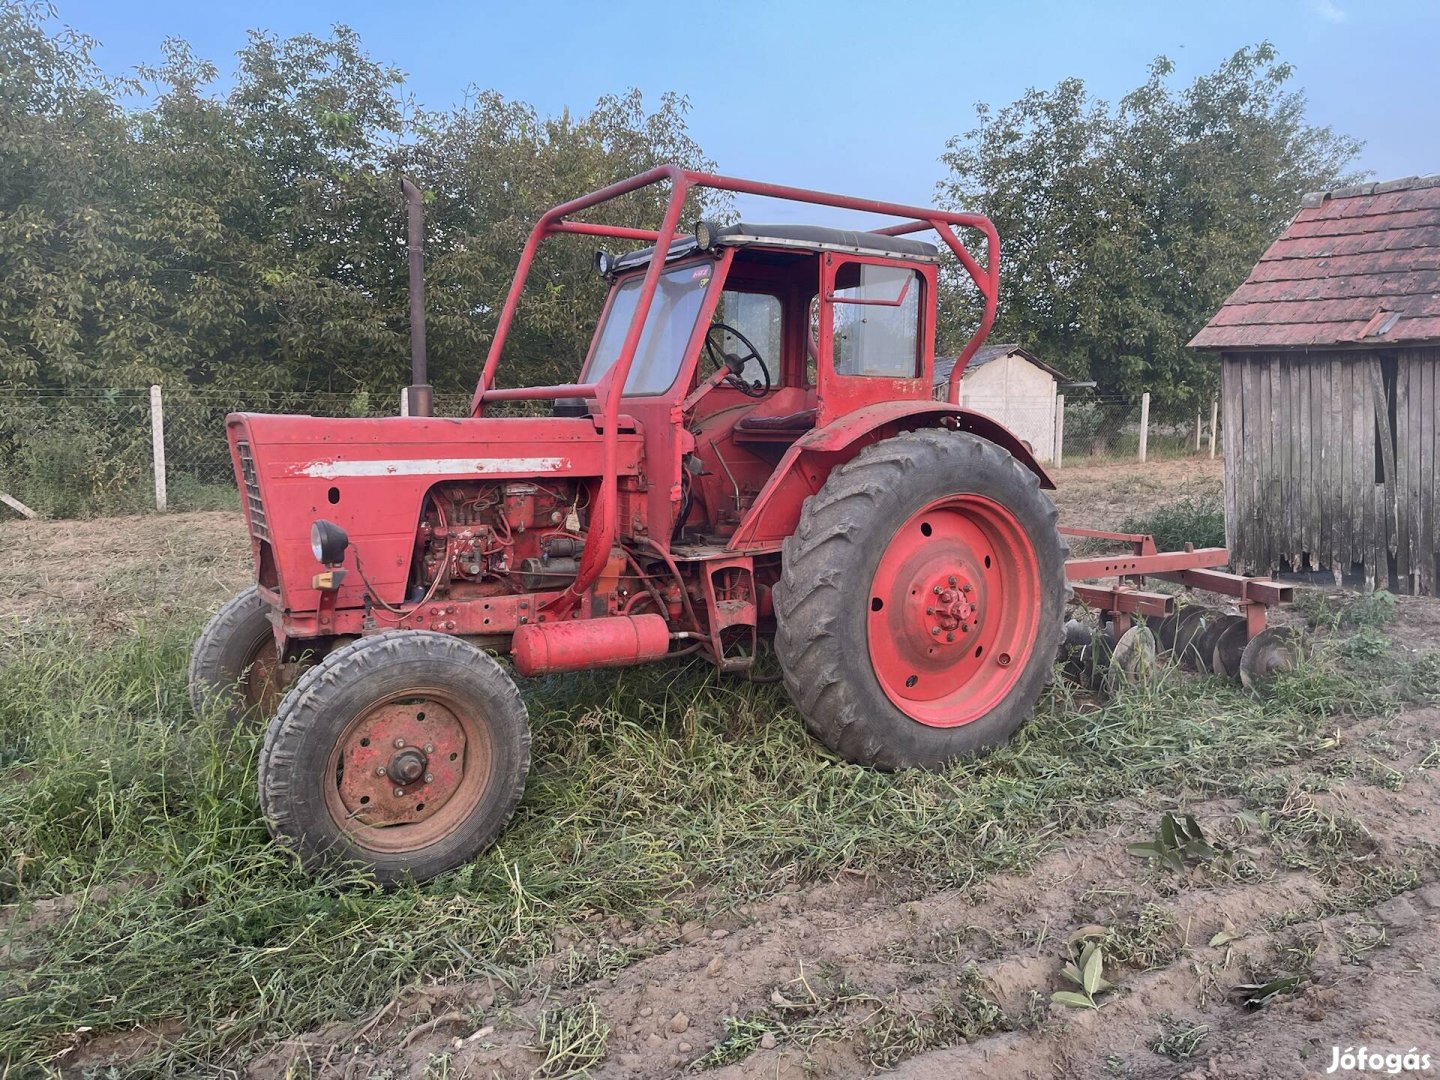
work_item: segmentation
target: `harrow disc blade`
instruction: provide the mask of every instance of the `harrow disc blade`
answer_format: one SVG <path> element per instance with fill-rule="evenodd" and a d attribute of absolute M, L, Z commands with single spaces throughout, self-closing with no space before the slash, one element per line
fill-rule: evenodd
<path fill-rule="evenodd" d="M 1106 679 L 1114 646 L 1110 635 L 1102 629 L 1100 633 L 1095 634 L 1090 645 L 1085 651 L 1087 662 L 1086 683 L 1092 691 L 1098 694 L 1104 694 Z"/>
<path fill-rule="evenodd" d="M 1223 634 L 1238 621 L 1242 625 L 1245 621 L 1243 617 L 1231 614 L 1212 614 L 1206 621 L 1205 629 L 1195 643 L 1199 659 L 1199 670 L 1220 673 L 1214 666 L 1215 647 Z"/>
<path fill-rule="evenodd" d="M 1125 684 L 1136 684 L 1148 678 L 1154 670 L 1156 654 L 1156 642 L 1153 632 L 1143 625 L 1134 625 L 1125 633 L 1114 647 L 1104 679 L 1104 692 L 1111 697 Z"/>
<path fill-rule="evenodd" d="M 1239 677 L 1241 657 L 1247 643 L 1248 631 L 1248 624 L 1245 616 L 1232 616 L 1219 635 L 1212 652 L 1211 668 L 1216 673 L 1234 679 Z"/>
<path fill-rule="evenodd" d="M 1296 669 L 1303 653 L 1301 638 L 1291 627 L 1270 627 L 1255 636 L 1244 648 L 1239 664 L 1239 675 L 1243 685 L 1252 691 L 1263 692 L 1267 684 L 1274 675 Z"/>
<path fill-rule="evenodd" d="M 1082 685 L 1088 685 L 1088 670 L 1089 662 L 1088 653 L 1093 635 L 1090 627 L 1076 619 L 1071 619 L 1064 626 L 1064 637 L 1059 652 L 1059 658 L 1064 676 L 1073 682 Z"/>
<path fill-rule="evenodd" d="M 1200 606 L 1189 606 L 1179 613 L 1174 637 L 1173 654 L 1185 670 L 1201 670 L 1200 655 L 1198 648 L 1198 639 L 1205 628 L 1208 617 L 1213 617 L 1213 613 Z"/>
<path fill-rule="evenodd" d="M 1188 608 L 1182 608 L 1162 618 L 1154 629 L 1158 653 L 1163 654 L 1169 653 L 1174 649 L 1177 630 L 1181 620 Z"/>
<path fill-rule="evenodd" d="M 1075 649 L 1090 643 L 1093 635 L 1092 627 L 1077 619 L 1071 619 L 1064 625 L 1064 643 L 1067 648 Z"/>

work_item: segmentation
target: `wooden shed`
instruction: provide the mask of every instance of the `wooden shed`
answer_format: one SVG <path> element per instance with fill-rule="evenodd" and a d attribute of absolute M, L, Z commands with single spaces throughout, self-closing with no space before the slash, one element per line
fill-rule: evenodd
<path fill-rule="evenodd" d="M 1440 579 L 1437 527 L 1440 385 L 1440 175 L 1349 187 L 1308 196 L 1291 224 L 1190 345 L 1219 352 L 1222 369 L 1227 540 L 1239 568 L 1253 572 L 1323 570 L 1357 585 L 1435 596 Z"/>
<path fill-rule="evenodd" d="M 1055 408 L 1058 383 L 1067 377 L 1021 345 L 1009 343 L 982 346 L 969 361 L 961 377 L 961 404 L 997 419 L 1030 444 L 1038 460 L 1049 461 L 1054 458 Z M 935 397 L 944 398 L 948 389 L 948 381 L 956 359 L 937 357 L 934 365 Z"/>

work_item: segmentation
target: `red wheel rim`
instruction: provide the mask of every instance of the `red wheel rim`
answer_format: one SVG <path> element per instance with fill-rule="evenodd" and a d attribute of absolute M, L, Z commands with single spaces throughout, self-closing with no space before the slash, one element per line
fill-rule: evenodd
<path fill-rule="evenodd" d="M 1009 693 L 1025 669 L 1035 643 L 1040 616 L 1039 563 L 1030 537 L 1007 508 L 981 495 L 959 494 L 936 500 L 915 513 L 898 529 L 877 566 L 866 601 L 869 650 L 875 676 L 889 699 L 911 719 L 928 726 L 946 728 L 967 724 L 986 715 Z"/>
<path fill-rule="evenodd" d="M 384 853 L 413 852 L 441 840 L 460 827 L 487 792 L 494 764 L 489 730 L 474 706 L 435 689 L 415 689 L 376 702 L 353 719 L 331 753 L 324 798 L 333 819 L 361 846 Z"/>

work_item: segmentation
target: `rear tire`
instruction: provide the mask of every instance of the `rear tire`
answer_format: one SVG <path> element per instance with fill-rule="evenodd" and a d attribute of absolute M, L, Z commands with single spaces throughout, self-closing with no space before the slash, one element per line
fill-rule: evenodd
<path fill-rule="evenodd" d="M 367 867 L 382 886 L 426 880 L 469 861 L 493 843 L 508 822 L 522 796 L 530 763 L 528 714 L 517 687 L 493 657 L 450 635 L 425 631 L 389 631 L 362 639 L 335 651 L 303 675 L 283 701 L 267 732 L 259 765 L 260 803 L 273 837 L 296 851 L 304 867 L 313 872 L 329 862 Z"/>
<path fill-rule="evenodd" d="M 188 691 L 193 710 L 201 716 L 219 701 L 225 701 L 225 716 L 230 726 L 238 726 L 252 711 L 270 719 L 288 687 L 294 668 L 279 663 L 273 627 L 269 619 L 269 605 L 260 597 L 257 587 L 250 586 L 223 605 L 210 620 L 193 647 L 188 674 Z"/>
<path fill-rule="evenodd" d="M 924 429 L 887 438 L 833 471 L 819 492 L 806 500 L 796 532 L 784 542 L 781 580 L 774 589 L 777 652 L 789 691 L 812 734 L 849 761 L 885 768 L 932 767 L 1005 743 L 1030 714 L 1052 671 L 1063 630 L 1066 548 L 1056 526 L 1058 514 L 1034 475 L 1000 447 L 970 434 Z"/>

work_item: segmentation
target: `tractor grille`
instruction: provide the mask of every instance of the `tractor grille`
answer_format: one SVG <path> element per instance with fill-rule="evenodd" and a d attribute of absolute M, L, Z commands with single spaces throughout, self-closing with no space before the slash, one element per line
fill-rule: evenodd
<path fill-rule="evenodd" d="M 237 449 L 240 461 L 245 500 L 252 533 L 258 539 L 268 543 L 271 539 L 261 497 L 252 454 L 247 442 L 237 442 Z"/>

